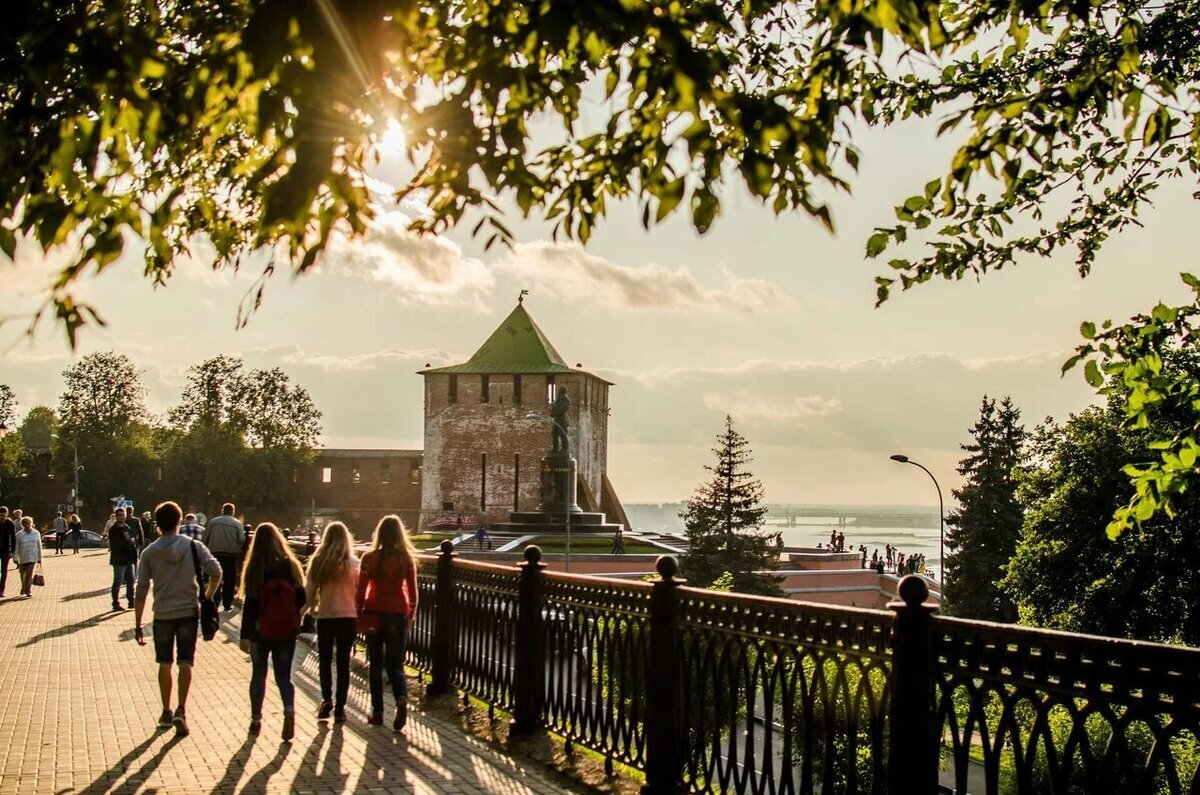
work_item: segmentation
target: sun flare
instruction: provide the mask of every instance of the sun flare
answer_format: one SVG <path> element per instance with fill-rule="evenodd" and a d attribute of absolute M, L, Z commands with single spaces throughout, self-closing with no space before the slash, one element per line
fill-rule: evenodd
<path fill-rule="evenodd" d="M 406 137 L 402 125 L 397 121 L 393 119 L 387 122 L 379 143 L 379 151 L 385 157 L 394 157 L 402 154 L 406 144 Z"/>

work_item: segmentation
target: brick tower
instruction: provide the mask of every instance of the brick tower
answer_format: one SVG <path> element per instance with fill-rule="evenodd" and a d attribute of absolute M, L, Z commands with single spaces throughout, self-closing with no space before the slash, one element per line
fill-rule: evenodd
<path fill-rule="evenodd" d="M 466 363 L 419 371 L 425 378 L 425 429 L 422 480 L 422 526 L 438 517 L 459 515 L 490 524 L 506 520 L 511 512 L 533 511 L 540 498 L 540 462 L 551 446 L 548 425 L 526 417 L 530 414 L 549 416 L 549 404 L 557 387 L 566 388 L 571 402 L 568 427 L 570 450 L 578 464 L 578 501 L 583 510 L 605 512 L 610 520 L 627 525 L 625 514 L 607 476 L 607 437 L 610 382 L 576 367 L 569 367 L 528 313 L 520 298 L 517 306 Z"/>

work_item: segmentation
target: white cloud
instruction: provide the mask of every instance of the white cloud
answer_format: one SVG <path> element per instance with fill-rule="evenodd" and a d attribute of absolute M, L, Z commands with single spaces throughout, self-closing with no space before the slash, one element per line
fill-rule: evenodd
<path fill-rule="evenodd" d="M 490 293 L 495 283 L 494 276 L 482 261 L 465 256 L 460 246 L 445 237 L 434 235 L 419 235 L 408 230 L 411 217 L 397 210 L 378 214 L 365 236 L 350 238 L 339 232 L 320 261 L 321 270 L 345 276 L 364 279 L 390 288 L 400 302 L 439 305 L 482 305 L 482 298 Z"/>
<path fill-rule="evenodd" d="M 731 415 L 738 421 L 759 425 L 781 422 L 805 422 L 837 413 L 842 410 L 841 401 L 816 395 L 775 398 L 759 396 L 748 390 L 738 390 L 732 393 L 708 393 L 703 396 L 702 403 L 706 408 Z"/>
<path fill-rule="evenodd" d="M 655 310 L 688 313 L 703 312 L 757 313 L 782 308 L 791 302 L 779 284 L 764 279 L 739 277 L 727 270 L 722 271 L 723 285 L 711 288 L 701 284 L 689 269 L 682 266 L 672 269 L 656 263 L 637 267 L 618 264 L 586 251 L 579 245 L 539 241 L 517 244 L 511 252 L 497 263 L 498 268 L 519 278 L 523 284 L 554 294 L 573 296 L 586 296 L 612 308 L 630 310 Z"/>

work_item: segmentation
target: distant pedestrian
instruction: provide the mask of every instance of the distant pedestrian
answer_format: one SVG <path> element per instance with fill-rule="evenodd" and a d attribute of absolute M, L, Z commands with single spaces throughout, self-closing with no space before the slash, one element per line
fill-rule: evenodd
<path fill-rule="evenodd" d="M 407 723 L 407 693 L 404 663 L 407 629 L 415 615 L 418 599 L 415 549 L 400 518 L 392 514 L 382 517 L 375 530 L 372 549 L 362 559 L 356 597 L 358 615 L 367 632 L 369 677 L 372 711 L 368 723 L 380 726 L 383 722 L 383 672 L 387 671 L 396 705 L 393 729 L 401 731 Z"/>
<path fill-rule="evenodd" d="M 836 538 L 836 544 L 838 552 L 845 552 L 845 536 L 843 531 L 838 531 Z"/>
<path fill-rule="evenodd" d="M 482 550 L 486 541 L 489 551 L 492 547 L 491 540 L 488 534 L 486 526 L 480 522 L 475 534 L 478 549 Z"/>
<path fill-rule="evenodd" d="M 238 581 L 238 574 L 245 545 L 245 533 L 243 523 L 234 516 L 236 508 L 233 503 L 225 503 L 222 507 L 222 515 L 214 518 L 207 525 L 204 536 L 204 543 L 214 555 L 225 573 L 221 595 L 221 603 L 225 611 L 231 610 Z"/>
<path fill-rule="evenodd" d="M 618 527 L 613 539 L 611 554 L 625 554 L 625 548 L 623 531 L 623 527 Z"/>
<path fill-rule="evenodd" d="M 865 569 L 867 564 L 867 547 L 860 544 L 859 550 L 861 555 L 861 567 Z"/>
<path fill-rule="evenodd" d="M 830 536 L 829 545 L 830 551 L 836 550 L 837 544 L 837 532 L 836 528 L 832 528 Z"/>
<path fill-rule="evenodd" d="M 56 554 L 59 555 L 63 554 L 66 538 L 67 523 L 63 516 L 63 511 L 58 511 L 52 522 L 53 530 L 55 534 L 55 538 Z"/>
<path fill-rule="evenodd" d="M 130 535 L 134 545 L 137 557 L 139 557 L 147 542 L 147 537 L 151 531 L 150 526 L 143 526 L 142 522 L 135 513 L 132 503 L 130 503 L 125 507 L 126 515 L 126 523 L 130 529 Z M 135 567 L 137 562 L 135 558 Z"/>
<path fill-rule="evenodd" d="M 21 595 L 27 598 L 32 597 L 32 585 L 35 568 L 42 562 L 42 543 L 41 536 L 36 529 L 32 517 L 22 517 L 21 528 L 16 534 L 15 555 L 21 582 Z"/>
<path fill-rule="evenodd" d="M 68 518 L 67 526 L 68 530 L 68 538 L 69 542 L 72 546 L 74 554 L 79 554 L 80 544 L 82 533 L 82 524 L 80 518 L 77 514 L 73 513 Z"/>
<path fill-rule="evenodd" d="M 251 705 L 250 735 L 260 733 L 268 664 L 272 667 L 284 710 L 282 738 L 286 743 L 293 738 L 295 722 L 294 710 L 295 692 L 291 672 L 300 625 L 301 612 L 306 602 L 304 575 L 300 563 L 276 526 L 270 522 L 258 524 L 244 565 L 240 592 L 243 602 L 240 647 L 251 655 L 250 699 Z"/>
<path fill-rule="evenodd" d="M 138 560 L 137 550 L 131 529 L 127 523 L 125 508 L 117 508 L 114 513 L 114 523 L 108 531 L 110 561 L 113 571 L 113 577 L 111 589 L 112 608 L 115 612 L 127 609 L 119 603 L 119 594 L 122 583 L 124 584 L 127 602 L 132 603 L 134 599 L 135 567 Z"/>
<path fill-rule="evenodd" d="M 147 547 L 140 559 L 135 610 L 135 638 L 140 646 L 146 645 L 142 627 L 142 620 L 149 591 L 153 586 L 153 638 L 162 708 L 158 724 L 161 729 L 174 726 L 177 736 L 186 736 L 189 732 L 186 720 L 186 704 L 191 683 L 200 614 L 199 598 L 201 586 L 197 578 L 197 570 L 207 577 L 205 596 L 210 600 L 214 598 L 222 578 L 221 566 L 204 544 L 179 535 L 178 530 L 183 513 L 175 502 L 164 502 L 155 510 L 155 523 L 161 536 Z M 172 664 L 177 664 L 178 699 L 176 709 L 171 712 Z"/>
<path fill-rule="evenodd" d="M 350 657 L 355 643 L 357 618 L 356 589 L 360 564 L 353 550 L 351 536 L 345 524 L 335 521 L 326 526 L 322 539 L 308 566 L 308 589 L 312 598 L 311 607 L 316 617 L 318 648 L 319 677 L 322 700 L 317 713 L 318 720 L 327 720 L 332 712 L 335 723 L 344 723 L 350 678 Z M 333 687 L 333 672 L 336 652 L 336 692 Z"/>
<path fill-rule="evenodd" d="M 196 513 L 189 513 L 184 517 L 184 521 L 178 531 L 181 536 L 185 536 L 194 540 L 202 540 L 205 528 L 198 523 Z"/>
<path fill-rule="evenodd" d="M 8 574 L 9 564 L 15 551 L 16 541 L 17 524 L 9 515 L 9 509 L 5 506 L 0 506 L 0 597 L 4 597 Z"/>

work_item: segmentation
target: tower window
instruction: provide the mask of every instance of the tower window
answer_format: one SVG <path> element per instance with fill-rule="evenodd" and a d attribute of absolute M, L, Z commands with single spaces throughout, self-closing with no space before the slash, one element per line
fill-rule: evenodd
<path fill-rule="evenodd" d="M 481 456 L 481 489 L 480 510 L 482 511 L 486 510 L 487 467 L 487 456 L 484 452 Z"/>
<path fill-rule="evenodd" d="M 458 398 L 458 381 L 456 373 L 449 376 L 449 402 L 453 404 L 457 402 Z"/>
<path fill-rule="evenodd" d="M 555 376 L 552 374 L 546 376 L 546 385 L 547 403 L 552 402 L 555 398 Z"/>
<path fill-rule="evenodd" d="M 421 469 L 418 467 L 412 467 L 410 471 L 410 481 L 411 485 L 419 485 L 421 476 Z"/>
<path fill-rule="evenodd" d="M 323 467 L 321 477 L 321 483 L 328 484 L 332 483 L 332 473 L 333 471 L 331 467 Z"/>
<path fill-rule="evenodd" d="M 512 389 L 513 394 L 512 401 L 514 405 L 521 405 L 522 401 L 522 394 L 521 396 L 522 386 L 521 375 L 517 374 L 513 374 Z"/>
<path fill-rule="evenodd" d="M 361 470 L 357 467 L 352 468 L 352 483 L 356 485 L 361 484 Z"/>
<path fill-rule="evenodd" d="M 490 376 L 485 374 L 481 376 L 481 403 L 487 403 L 490 401 Z"/>
<path fill-rule="evenodd" d="M 519 497 L 520 475 L 520 455 L 515 453 L 514 458 L 513 481 L 513 511 L 519 511 Z"/>

